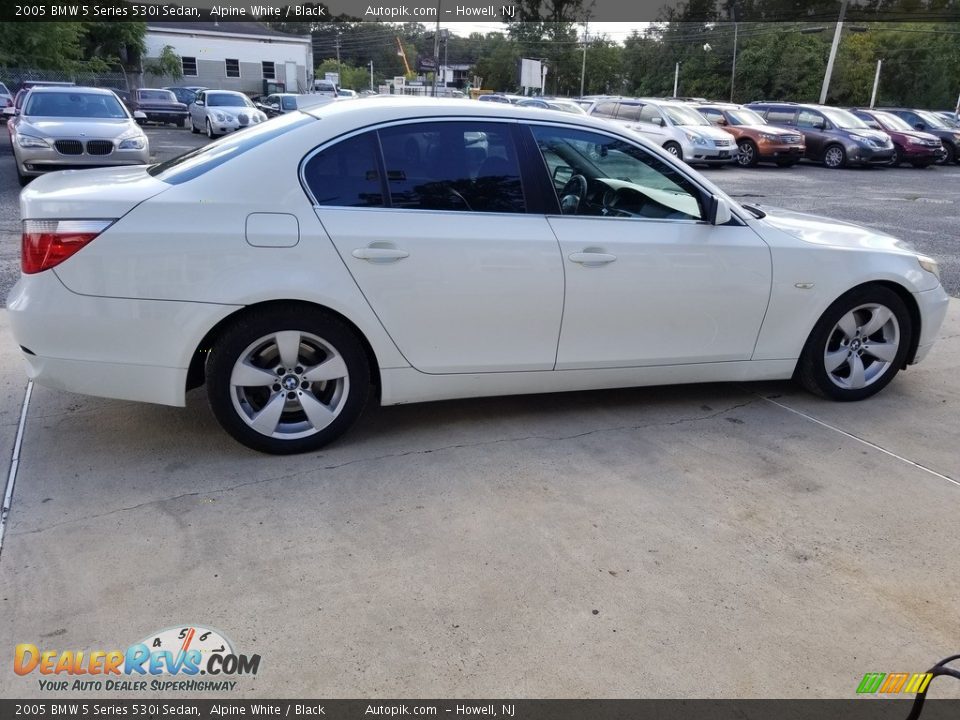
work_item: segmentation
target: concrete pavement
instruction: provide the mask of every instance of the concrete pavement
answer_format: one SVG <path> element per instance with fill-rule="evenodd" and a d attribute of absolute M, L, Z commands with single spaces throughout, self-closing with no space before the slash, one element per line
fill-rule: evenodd
<path fill-rule="evenodd" d="M 39 691 L 36 674 L 22 678 L 12 673 L 12 646 L 23 641 L 58 649 L 122 649 L 161 628 L 196 623 L 222 630 L 241 652 L 263 656 L 258 676 L 241 678 L 233 695 L 247 697 L 852 697 L 864 672 L 924 671 L 937 659 L 959 651 L 960 555 L 955 550 L 960 491 L 960 373 L 960 301 L 954 300 L 938 344 L 926 362 L 903 373 L 880 396 L 860 404 L 834 404 L 805 394 L 789 383 L 690 386 L 475 400 L 386 408 L 367 414 L 349 436 L 319 454 L 280 458 L 254 454 L 220 432 L 201 392 L 192 392 L 186 410 L 101 400 L 36 388 L 30 409 L 15 500 L 0 564 L 0 697 L 77 696 Z M 0 427 L 7 457 L 25 382 L 2 314 Z M 935 680 L 930 697 L 960 697 L 960 687 Z"/>

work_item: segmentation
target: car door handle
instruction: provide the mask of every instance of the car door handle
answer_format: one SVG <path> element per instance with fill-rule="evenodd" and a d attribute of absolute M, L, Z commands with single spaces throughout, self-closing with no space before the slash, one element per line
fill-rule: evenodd
<path fill-rule="evenodd" d="M 601 266 L 613 262 L 617 259 L 615 255 L 597 252 L 577 252 L 569 255 L 568 259 L 573 262 L 587 266 Z"/>
<path fill-rule="evenodd" d="M 398 248 L 380 247 L 367 247 L 355 249 L 352 253 L 353 257 L 372 262 L 379 262 L 381 263 L 392 262 L 409 257 L 409 252 Z"/>

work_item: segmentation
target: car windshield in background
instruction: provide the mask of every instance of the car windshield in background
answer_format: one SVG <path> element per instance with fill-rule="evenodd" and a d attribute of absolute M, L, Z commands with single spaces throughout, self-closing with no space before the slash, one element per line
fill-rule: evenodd
<path fill-rule="evenodd" d="M 731 125 L 737 126 L 744 125 L 766 125 L 767 123 L 759 114 L 747 109 L 739 109 L 735 110 L 730 110 L 727 114 Z"/>
<path fill-rule="evenodd" d="M 673 123 L 679 126 L 706 125 L 711 124 L 704 117 L 697 112 L 689 108 L 672 106 L 662 106 L 661 108 L 669 117 Z"/>
<path fill-rule="evenodd" d="M 167 161 L 151 166 L 148 170 L 150 175 L 170 184 L 180 184 L 199 176 L 237 156 L 255 147 L 286 133 L 295 128 L 316 120 L 312 116 L 301 113 L 290 113 L 279 117 L 270 122 L 254 126 L 237 134 L 229 135 L 218 141 Z"/>
<path fill-rule="evenodd" d="M 24 110 L 24 115 L 33 116 L 71 118 L 128 118 L 129 116 L 116 96 L 97 93 L 65 92 L 50 93 L 31 93 Z"/>
<path fill-rule="evenodd" d="M 933 113 L 926 111 L 919 111 L 918 109 L 917 114 L 925 121 L 928 126 L 938 129 L 950 129 L 944 121 Z"/>
<path fill-rule="evenodd" d="M 912 131 L 913 129 L 905 120 L 891 113 L 885 112 L 874 112 L 875 117 L 888 127 L 894 130 L 905 131 Z"/>
<path fill-rule="evenodd" d="M 176 96 L 172 92 L 164 90 L 142 90 L 138 93 L 140 100 L 150 100 L 168 102 L 176 102 Z"/>
<path fill-rule="evenodd" d="M 549 108 L 573 114 L 586 114 L 580 106 L 574 103 L 570 102 L 546 101 Z"/>
<path fill-rule="evenodd" d="M 213 107 L 255 107 L 245 96 L 221 93 L 207 93 L 207 105 Z"/>
<path fill-rule="evenodd" d="M 827 118 L 838 127 L 846 129 L 866 129 L 868 126 L 861 120 L 851 113 L 847 111 L 835 108 L 819 108 Z"/>

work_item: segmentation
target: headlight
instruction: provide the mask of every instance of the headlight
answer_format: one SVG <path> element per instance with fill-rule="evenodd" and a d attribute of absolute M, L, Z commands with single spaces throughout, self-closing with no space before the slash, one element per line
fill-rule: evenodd
<path fill-rule="evenodd" d="M 259 119 L 261 122 L 267 120 L 267 115 L 261 112 L 258 114 Z"/>
<path fill-rule="evenodd" d="M 871 144 L 870 138 L 860 135 L 855 134 L 851 134 L 849 137 L 859 143 L 867 145 Z"/>
<path fill-rule="evenodd" d="M 938 263 L 931 258 L 924 256 L 917 256 L 918 262 L 922 269 L 936 276 L 939 281 L 940 279 L 940 272 Z"/>
<path fill-rule="evenodd" d="M 121 140 L 118 147 L 122 150 L 130 149 L 135 150 L 142 150 L 146 145 L 146 136 L 135 136 Z"/>
<path fill-rule="evenodd" d="M 911 144 L 922 145 L 926 143 L 922 140 L 918 138 L 912 137 L 908 137 L 908 143 Z"/>
<path fill-rule="evenodd" d="M 50 144 L 45 140 L 33 136 L 22 134 L 17 134 L 17 143 L 23 148 L 49 148 Z"/>
<path fill-rule="evenodd" d="M 760 133 L 759 137 L 763 140 L 778 142 L 778 136 L 772 134 L 766 133 Z"/>
<path fill-rule="evenodd" d="M 226 120 L 226 116 L 222 113 L 218 112 L 214 112 L 213 115 L 215 120 L 219 122 L 225 122 Z"/>
<path fill-rule="evenodd" d="M 685 131 L 685 136 L 692 142 L 696 144 L 706 144 L 706 139 L 703 137 L 695 133 Z"/>

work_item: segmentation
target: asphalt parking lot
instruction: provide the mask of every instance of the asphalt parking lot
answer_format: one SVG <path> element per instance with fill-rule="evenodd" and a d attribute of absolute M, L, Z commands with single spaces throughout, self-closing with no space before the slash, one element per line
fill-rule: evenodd
<path fill-rule="evenodd" d="M 921 672 L 942 657 L 959 652 L 960 554 L 955 551 L 960 491 L 960 372 L 960 301 L 955 300 L 931 356 L 870 401 L 838 405 L 805 394 L 790 383 L 685 386 L 447 402 L 369 411 L 347 437 L 321 452 L 291 457 L 267 457 L 238 446 L 219 429 L 200 390 L 190 393 L 186 410 L 96 399 L 34 387 L 25 426 L 15 498 L 0 556 L 0 649 L 26 642 L 58 649 L 122 649 L 162 628 L 198 623 L 224 632 L 240 652 L 261 654 L 260 673 L 238 679 L 236 697 L 852 697 L 864 672 Z M 941 260 L 947 289 L 960 295 L 960 209 L 955 190 L 960 168 L 840 170 L 801 166 L 791 169 L 712 169 L 708 175 L 736 197 L 861 222 L 903 237 Z M 26 381 L 4 314 L 0 315 L 0 450 L 8 458 L 16 435 Z M 16 277 L 20 241 L 16 181 L 5 133 L 0 133 L 0 280 L 5 294 Z M 8 661 L 0 673 L 0 697 L 67 696 L 39 689 L 37 675 L 17 677 Z M 159 159 L 204 142 L 186 129 L 149 129 Z M 935 680 L 930 697 L 960 697 L 960 687 Z"/>

